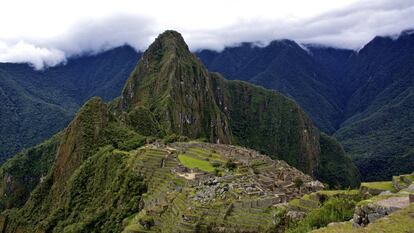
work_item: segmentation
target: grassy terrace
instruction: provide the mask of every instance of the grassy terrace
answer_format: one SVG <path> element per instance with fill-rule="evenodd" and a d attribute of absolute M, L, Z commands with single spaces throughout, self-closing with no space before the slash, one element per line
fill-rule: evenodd
<path fill-rule="evenodd" d="M 210 161 L 221 162 L 225 162 L 219 154 L 211 151 L 206 150 L 199 148 L 189 148 L 186 154 L 202 159 L 206 159 Z"/>
<path fill-rule="evenodd" d="M 352 196 L 359 195 L 359 190 L 355 189 L 351 190 L 322 190 L 317 193 L 329 196 L 346 195 Z"/>
<path fill-rule="evenodd" d="M 188 168 L 197 168 L 203 171 L 211 173 L 215 171 L 217 169 L 221 170 L 219 168 L 215 168 L 215 167 L 219 167 L 225 163 L 225 160 L 217 153 L 213 151 L 207 150 L 200 148 L 196 148 L 192 147 L 194 148 L 189 148 L 183 153 L 178 155 L 178 158 L 181 164 Z"/>
<path fill-rule="evenodd" d="M 200 159 L 190 156 L 186 154 L 180 154 L 178 157 L 182 165 L 189 168 L 197 168 L 203 171 L 208 172 L 214 172 L 214 168 L 211 163 L 205 160 Z"/>
<path fill-rule="evenodd" d="M 393 185 L 391 181 L 385 181 L 381 182 L 373 182 L 361 183 L 361 187 L 365 187 L 369 189 L 382 190 L 387 190 L 392 192 L 396 192 L 395 187 L 394 189 Z"/>

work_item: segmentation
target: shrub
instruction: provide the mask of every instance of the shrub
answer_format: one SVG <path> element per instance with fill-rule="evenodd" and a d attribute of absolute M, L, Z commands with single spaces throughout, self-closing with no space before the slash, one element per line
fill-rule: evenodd
<path fill-rule="evenodd" d="M 233 159 L 230 159 L 226 161 L 225 166 L 226 168 L 230 170 L 234 170 L 237 166 Z"/>
<path fill-rule="evenodd" d="M 293 182 L 294 182 L 296 188 L 300 188 L 303 184 L 304 183 L 302 179 L 298 177 L 296 178 L 295 178 Z"/>
<path fill-rule="evenodd" d="M 222 165 L 218 162 L 214 161 L 210 163 L 212 164 L 212 166 L 216 168 L 220 167 Z"/>

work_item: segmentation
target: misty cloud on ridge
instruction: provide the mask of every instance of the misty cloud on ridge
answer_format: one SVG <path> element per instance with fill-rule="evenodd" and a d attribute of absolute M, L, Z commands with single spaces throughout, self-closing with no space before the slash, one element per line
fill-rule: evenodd
<path fill-rule="evenodd" d="M 276 39 L 290 39 L 303 43 L 323 44 L 328 46 L 355 49 L 359 49 L 376 35 L 394 35 L 406 29 L 413 28 L 414 0 L 397 0 L 391 1 L 377 0 L 375 1 L 362 1 L 341 9 L 329 12 L 315 17 L 302 20 L 294 19 L 273 20 L 267 19 L 243 19 L 230 26 L 212 29 L 188 29 L 181 25 L 166 28 L 158 23 L 155 18 L 132 15 L 119 14 L 99 19 L 80 20 L 76 23 L 63 34 L 55 38 L 48 39 L 26 38 L 21 38 L 14 40 L 0 40 L 0 62 L 15 62 L 20 63 L 29 62 L 36 69 L 53 66 L 66 61 L 70 57 L 85 54 L 95 54 L 122 45 L 129 44 L 137 50 L 145 50 L 157 35 L 167 29 L 172 29 L 180 31 L 192 50 L 205 49 L 221 50 L 227 46 L 233 46 L 242 42 L 257 42 L 265 45 Z"/>

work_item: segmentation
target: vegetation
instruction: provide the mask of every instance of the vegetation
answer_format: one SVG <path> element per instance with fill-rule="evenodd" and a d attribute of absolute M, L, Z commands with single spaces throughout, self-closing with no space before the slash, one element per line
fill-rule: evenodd
<path fill-rule="evenodd" d="M 339 189 L 345 187 L 358 187 L 360 178 L 359 171 L 352 162 L 350 158 L 346 155 L 342 147 L 335 139 L 328 136 L 322 133 L 320 139 L 321 152 L 320 161 L 320 166 L 317 175 L 318 179 L 322 180 L 330 186 L 328 187 Z"/>
<path fill-rule="evenodd" d="M 311 231 L 311 230 L 323 227 L 332 222 L 337 222 L 346 221 L 352 218 L 356 202 L 354 200 L 346 198 L 330 198 L 319 208 L 313 210 L 308 213 L 306 217 L 287 229 L 286 233 L 303 233 Z"/>
<path fill-rule="evenodd" d="M 411 204 L 409 207 L 399 210 L 391 214 L 386 218 L 379 219 L 373 223 L 370 223 L 367 227 L 361 228 L 356 228 L 352 227 L 352 223 L 348 222 L 335 224 L 335 225 L 324 228 L 314 231 L 316 233 L 329 233 L 333 232 L 340 233 L 373 233 L 382 232 L 405 233 L 410 232 L 414 227 L 413 215 L 414 213 L 414 204 Z"/>
<path fill-rule="evenodd" d="M 330 64 L 334 64 L 341 68 L 346 63 L 346 59 L 342 59 L 342 57 L 329 54 L 324 54 L 323 58 L 333 58 L 331 62 L 327 65 L 315 60 L 319 57 L 319 53 L 312 56 L 294 41 L 286 40 L 273 41 L 267 46 L 263 47 L 259 47 L 249 43 L 244 43 L 239 46 L 226 48 L 222 52 L 218 52 L 207 50 L 200 51 L 197 54 L 209 70 L 223 74 L 226 79 L 246 81 L 270 89 L 274 89 L 287 96 L 291 97 L 302 106 L 305 111 L 309 114 L 316 125 L 326 132 L 330 133 L 335 132 L 341 116 L 341 102 L 337 94 L 337 88 L 334 81 L 343 72 L 337 72 L 327 73 Z M 339 50 L 338 55 L 342 52 L 346 53 L 343 57 L 347 58 L 354 52 L 349 50 Z"/>
<path fill-rule="evenodd" d="M 396 190 L 393 185 L 391 181 L 385 181 L 381 182 L 367 182 L 361 183 L 361 188 L 365 188 L 369 189 L 378 190 L 387 191 L 396 192 Z"/>
<path fill-rule="evenodd" d="M 0 210 L 8 209 L 22 206 L 28 199 L 29 195 L 42 179 L 47 176 L 55 160 L 57 150 L 61 140 L 62 134 L 61 132 L 48 140 L 32 148 L 27 149 L 8 160 L 0 169 L 1 184 L 0 187 Z"/>
<path fill-rule="evenodd" d="M 192 169 L 193 168 L 197 168 L 203 171 L 212 173 L 213 171 L 214 173 L 215 169 L 213 165 L 210 162 L 196 158 L 184 154 L 180 154 L 178 157 L 181 163 L 185 166 Z"/>

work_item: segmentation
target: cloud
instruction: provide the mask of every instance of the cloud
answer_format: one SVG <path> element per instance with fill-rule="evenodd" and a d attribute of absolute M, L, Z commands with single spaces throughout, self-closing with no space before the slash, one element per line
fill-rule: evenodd
<path fill-rule="evenodd" d="M 395 35 L 406 29 L 414 28 L 414 21 L 411 19 L 414 14 L 414 0 L 396 0 L 392 1 L 378 0 L 376 1 L 362 1 L 344 8 L 336 10 L 310 18 L 297 20 L 293 19 L 280 19 L 276 20 L 256 19 L 241 21 L 235 24 L 223 28 L 212 30 L 184 31 L 185 37 L 189 42 L 191 47 L 195 49 L 206 48 L 221 50 L 226 46 L 230 46 L 242 42 L 261 42 L 261 44 L 267 44 L 273 40 L 278 39 L 292 39 L 302 43 L 314 43 L 343 48 L 359 49 L 377 35 Z"/>
<path fill-rule="evenodd" d="M 58 64 L 66 61 L 65 55 L 62 51 L 55 49 L 50 49 L 46 48 L 38 47 L 32 44 L 29 44 L 23 41 L 20 41 L 14 44 L 9 45 L 4 42 L 0 42 L 0 61 L 4 62 L 19 63 L 24 63 L 28 62 L 37 70 L 47 67 L 54 66 Z"/>
<path fill-rule="evenodd" d="M 65 52 L 66 55 L 71 56 L 86 53 L 95 53 L 126 44 L 133 46 L 137 50 L 143 50 L 159 32 L 155 30 L 155 23 L 153 19 L 145 17 L 130 15 L 117 15 L 97 20 L 84 20 L 76 23 L 64 34 L 50 42 L 48 44 Z"/>
<path fill-rule="evenodd" d="M 63 34 L 51 39 L 28 38 L 18 41 L 12 40 L 4 41 L 0 40 L 0 62 L 28 63 L 37 70 L 56 65 L 66 61 L 68 58 L 84 54 L 95 54 L 109 49 L 127 44 L 133 47 L 137 50 L 144 50 L 157 34 L 153 29 L 154 23 L 148 18 L 138 16 L 124 15 L 117 15 L 97 20 L 83 20 L 75 23 Z"/>
<path fill-rule="evenodd" d="M 257 42 L 265 45 L 275 39 L 292 39 L 302 43 L 313 43 L 344 48 L 359 49 L 376 35 L 394 35 L 406 29 L 414 28 L 414 22 L 411 17 L 414 13 L 414 0 L 372 0 L 352 1 L 348 5 L 342 4 L 340 8 L 330 8 L 317 14 L 306 14 L 306 17 L 296 17 L 305 13 L 304 6 L 297 5 L 297 15 L 293 15 L 277 10 L 282 2 L 257 0 L 258 2 L 243 2 L 244 9 L 239 9 L 238 5 L 226 10 L 218 8 L 216 14 L 213 7 L 209 6 L 209 12 L 188 5 L 183 1 L 168 5 L 169 9 L 152 8 L 142 5 L 143 10 L 135 12 L 135 8 L 131 7 L 128 11 L 112 13 L 111 9 L 112 5 L 107 5 L 108 14 L 90 17 L 80 16 L 69 24 L 60 28 L 58 23 L 53 24 L 62 32 L 52 36 L 38 36 L 48 32 L 47 28 L 38 33 L 34 32 L 27 34 L 12 33 L 6 37 L 0 33 L 0 62 L 29 62 L 37 69 L 55 65 L 65 61 L 71 57 L 87 53 L 92 54 L 126 44 L 133 46 L 137 50 L 145 50 L 157 35 L 168 28 L 180 31 L 192 50 L 196 50 L 205 48 L 217 50 L 243 42 Z M 265 5 L 254 6 L 250 15 L 248 4 L 269 4 Z M 266 10 L 261 17 L 258 10 Z M 325 1 L 317 0 L 322 7 Z M 43 25 L 34 24 L 33 29 Z M 91 14 L 96 10 L 92 8 Z"/>

